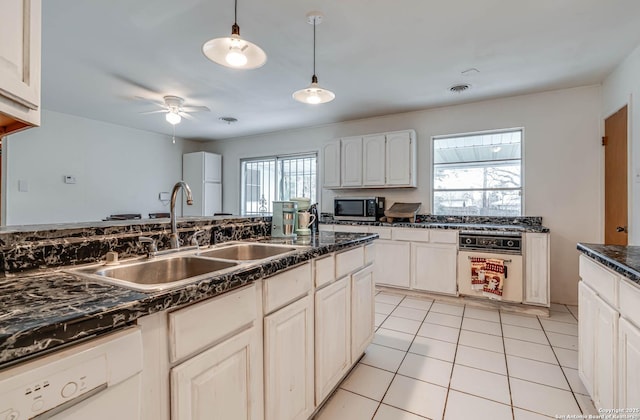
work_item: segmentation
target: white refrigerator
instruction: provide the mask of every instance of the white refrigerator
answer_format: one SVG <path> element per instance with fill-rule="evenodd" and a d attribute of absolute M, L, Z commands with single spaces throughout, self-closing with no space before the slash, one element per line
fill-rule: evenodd
<path fill-rule="evenodd" d="M 205 152 L 196 152 L 183 155 L 183 180 L 190 186 L 193 197 L 193 205 L 186 205 L 186 196 L 183 192 L 183 216 L 211 216 L 222 211 L 222 156 L 217 154 Z"/>

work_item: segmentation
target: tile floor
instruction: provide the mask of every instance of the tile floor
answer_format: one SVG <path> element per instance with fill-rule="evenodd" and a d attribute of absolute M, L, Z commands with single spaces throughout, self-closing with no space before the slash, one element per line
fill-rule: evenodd
<path fill-rule="evenodd" d="M 577 367 L 577 307 L 552 304 L 550 318 L 514 314 L 382 292 L 376 294 L 376 334 L 365 355 L 316 417 L 317 420 L 467 420 L 542 420 L 570 414 L 597 414 L 578 376 Z"/>

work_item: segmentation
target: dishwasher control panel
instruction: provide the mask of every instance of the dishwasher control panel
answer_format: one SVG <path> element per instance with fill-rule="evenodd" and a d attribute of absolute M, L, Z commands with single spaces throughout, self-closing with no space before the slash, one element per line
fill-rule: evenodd
<path fill-rule="evenodd" d="M 55 370 L 55 362 L 49 366 L 50 373 L 37 377 L 25 373 L 19 385 L 11 390 L 3 392 L 0 404 L 0 420 L 19 420 L 28 419 L 46 412 L 55 408 L 73 404 L 87 395 L 92 395 L 93 391 L 106 387 L 107 381 L 107 364 L 106 359 L 104 355 L 85 361 L 74 366 L 59 366 L 62 370 Z"/>

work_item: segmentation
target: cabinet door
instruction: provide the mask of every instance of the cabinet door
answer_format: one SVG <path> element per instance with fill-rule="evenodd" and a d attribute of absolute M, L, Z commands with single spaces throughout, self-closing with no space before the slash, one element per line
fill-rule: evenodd
<path fill-rule="evenodd" d="M 340 187 L 340 141 L 334 141 L 324 145 L 323 148 L 323 185 L 325 188 L 336 187 Z"/>
<path fill-rule="evenodd" d="M 41 45 L 41 0 L 3 0 L 1 4 L 3 18 L 0 27 L 0 111 L 19 120 L 38 125 L 40 120 L 39 108 L 40 104 L 40 67 Z M 0 114 L 0 125 L 4 125 L 4 118 Z M 12 128 L 7 126 L 8 132 Z"/>
<path fill-rule="evenodd" d="M 352 275 L 351 300 L 351 360 L 353 364 L 363 353 L 372 340 L 374 333 L 374 293 L 373 270 L 370 266 Z"/>
<path fill-rule="evenodd" d="M 313 304 L 311 296 L 307 296 L 264 318 L 265 420 L 290 420 L 307 419 L 314 410 L 314 365 Z M 234 418 L 223 416 L 219 418 Z"/>
<path fill-rule="evenodd" d="M 202 420 L 212 418 L 212 414 L 221 419 L 257 420 L 262 419 L 263 412 L 262 385 L 262 350 L 260 337 L 256 334 L 256 328 L 251 328 L 181 364 L 171 370 L 171 407 L 173 420 Z"/>
<path fill-rule="evenodd" d="M 316 292 L 315 297 L 315 324 L 316 328 L 315 333 L 316 338 L 315 347 L 316 386 L 315 399 L 316 403 L 320 403 L 329 393 L 351 366 L 350 340 L 351 322 L 350 310 L 351 306 L 350 295 L 350 277 L 346 276 L 332 284 Z"/>
<path fill-rule="evenodd" d="M 410 288 L 410 258 L 411 250 L 409 242 L 386 240 L 377 240 L 375 249 L 374 278 L 375 283 L 383 285 L 406 288 Z"/>
<path fill-rule="evenodd" d="M 579 352 L 578 356 L 579 372 L 579 376 L 590 395 L 594 395 L 593 391 L 594 381 L 595 345 L 595 319 L 596 295 L 585 283 L 581 281 L 578 286 L 579 312 L 579 325 L 578 343 Z"/>
<path fill-rule="evenodd" d="M 457 294 L 456 272 L 457 268 L 457 250 L 455 245 L 439 245 L 423 243 L 411 243 L 411 270 L 412 286 L 416 289 L 439 293 L 453 295 Z"/>
<path fill-rule="evenodd" d="M 636 408 L 640 407 L 640 330 L 622 317 L 619 321 L 619 334 L 618 359 L 619 385 L 618 390 L 619 394 L 617 407 L 622 408 Z"/>
<path fill-rule="evenodd" d="M 411 136 L 412 132 L 408 132 L 390 133 L 386 135 L 386 184 L 398 186 L 415 186 L 415 170 L 414 141 Z"/>
<path fill-rule="evenodd" d="M 386 141 L 384 135 L 372 135 L 363 137 L 363 185 L 368 187 L 371 186 L 385 186 L 385 159 L 386 153 L 385 149 Z"/>
<path fill-rule="evenodd" d="M 550 305 L 549 297 L 550 293 L 549 234 L 545 233 L 524 233 L 525 269 L 524 303 L 547 306 Z"/>
<path fill-rule="evenodd" d="M 593 401 L 597 408 L 608 408 L 615 407 L 617 403 L 617 362 L 618 328 L 619 314 L 615 309 L 610 306 L 603 300 L 598 297 L 596 298 L 595 337 L 595 383 Z"/>
<path fill-rule="evenodd" d="M 362 163 L 363 159 L 362 152 L 362 137 L 351 137 L 341 139 L 341 186 L 346 187 L 357 187 L 362 186 Z"/>
<path fill-rule="evenodd" d="M 222 171 L 221 173 L 222 165 L 222 156 L 218 154 L 210 153 L 204 153 L 204 181 L 209 182 L 218 182 L 218 183 L 222 181 Z"/>

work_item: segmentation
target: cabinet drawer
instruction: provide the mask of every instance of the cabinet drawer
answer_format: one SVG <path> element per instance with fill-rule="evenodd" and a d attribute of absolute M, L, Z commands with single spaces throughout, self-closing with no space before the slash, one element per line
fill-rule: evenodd
<path fill-rule="evenodd" d="M 376 233 L 378 234 L 380 239 L 386 239 L 390 240 L 392 235 L 391 232 L 391 228 L 389 227 L 383 227 L 371 226 L 367 229 L 369 233 Z"/>
<path fill-rule="evenodd" d="M 392 239 L 397 240 L 417 242 L 429 242 L 429 230 L 420 228 L 392 228 Z"/>
<path fill-rule="evenodd" d="M 364 248 L 365 265 L 372 264 L 375 259 L 375 245 L 376 244 L 372 243 L 367 245 Z"/>
<path fill-rule="evenodd" d="M 264 308 L 264 313 L 267 314 L 305 295 L 311 288 L 312 283 L 311 272 L 311 263 L 308 262 L 303 265 L 289 270 L 271 277 L 264 280 L 263 286 Z"/>
<path fill-rule="evenodd" d="M 345 225 L 339 224 L 334 226 L 334 231 L 339 232 L 348 232 L 363 233 L 367 233 L 368 231 L 368 226 L 362 225 Z"/>
<path fill-rule="evenodd" d="M 207 300 L 173 312 L 168 313 L 169 321 L 170 359 L 172 363 L 227 337 L 254 321 L 257 317 L 256 285 L 251 285 L 240 290 L 227 293 L 221 296 Z"/>
<path fill-rule="evenodd" d="M 583 281 L 587 284 L 599 295 L 615 307 L 618 307 L 618 284 L 620 279 L 618 275 L 586 257 L 581 254 L 579 264 L 579 274 Z"/>
<path fill-rule="evenodd" d="M 320 232 L 327 231 L 329 231 L 333 232 L 334 230 L 334 225 L 330 224 L 320 224 L 319 223 L 318 228 Z"/>
<path fill-rule="evenodd" d="M 335 264 L 334 253 L 329 255 L 315 260 L 315 285 L 317 289 L 335 280 Z"/>
<path fill-rule="evenodd" d="M 336 278 L 340 278 L 347 274 L 351 273 L 364 265 L 364 247 L 360 246 L 360 247 L 343 252 L 336 255 Z"/>
<path fill-rule="evenodd" d="M 457 244 L 457 237 L 458 239 L 457 231 L 451 230 L 434 229 L 429 231 L 429 239 L 431 243 L 456 244 Z"/>
<path fill-rule="evenodd" d="M 638 327 L 640 327 L 640 288 L 632 284 L 626 279 L 621 279 L 619 283 L 620 290 L 619 299 L 619 307 L 621 316 L 630 321 Z"/>

